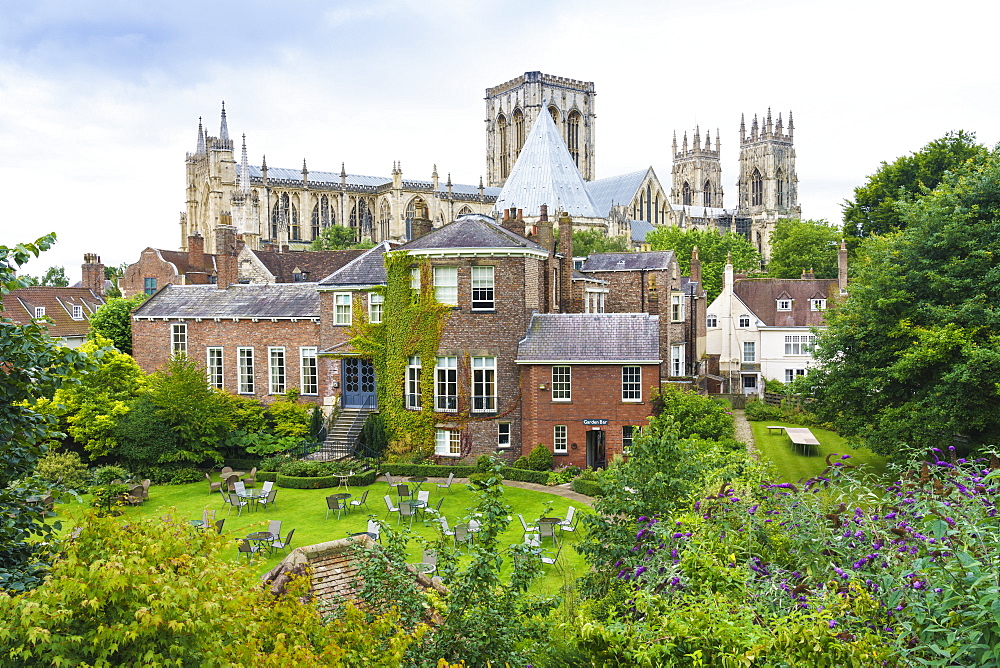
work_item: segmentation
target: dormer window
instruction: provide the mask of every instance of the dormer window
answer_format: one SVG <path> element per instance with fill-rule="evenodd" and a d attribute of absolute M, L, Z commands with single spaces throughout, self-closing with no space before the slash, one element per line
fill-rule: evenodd
<path fill-rule="evenodd" d="M 45 306 L 35 306 L 34 309 L 34 318 L 40 318 L 45 317 L 46 311 Z"/>
<path fill-rule="evenodd" d="M 777 311 L 792 311 L 792 299 L 777 299 Z"/>
<path fill-rule="evenodd" d="M 738 327 L 742 328 L 746 328 L 750 327 L 750 319 L 749 315 L 740 315 L 738 322 Z"/>
<path fill-rule="evenodd" d="M 822 311 L 826 310 L 826 299 L 820 298 L 811 298 L 810 301 L 810 305 L 811 311 Z"/>
<path fill-rule="evenodd" d="M 292 282 L 308 282 L 309 278 L 309 272 L 307 272 L 296 269 L 292 275 Z"/>
<path fill-rule="evenodd" d="M 83 320 L 83 309 L 82 305 L 76 304 L 72 306 L 72 318 L 75 320 Z"/>

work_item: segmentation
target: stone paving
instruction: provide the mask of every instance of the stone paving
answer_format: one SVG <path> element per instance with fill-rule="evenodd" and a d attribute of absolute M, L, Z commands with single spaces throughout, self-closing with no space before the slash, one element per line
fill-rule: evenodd
<path fill-rule="evenodd" d="M 735 427 L 735 436 L 737 440 L 746 444 L 748 452 L 753 456 L 757 456 L 757 451 L 754 436 L 748 420 L 746 419 L 744 410 L 740 409 L 734 409 L 732 410 Z"/>

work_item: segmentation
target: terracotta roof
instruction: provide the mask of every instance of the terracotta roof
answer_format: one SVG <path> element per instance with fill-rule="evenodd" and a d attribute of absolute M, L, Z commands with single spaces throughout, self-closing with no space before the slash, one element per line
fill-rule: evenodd
<path fill-rule="evenodd" d="M 52 320 L 47 325 L 48 332 L 52 338 L 85 336 L 89 330 L 89 318 L 105 301 L 88 288 L 66 287 L 29 287 L 13 290 L 1 299 L 4 309 L 0 316 L 7 318 L 18 324 L 26 324 L 35 317 L 35 309 L 40 307 L 45 309 L 44 316 Z M 73 305 L 81 306 L 83 319 L 73 319 Z"/>
<path fill-rule="evenodd" d="M 810 299 L 818 298 L 832 300 L 839 296 L 838 279 L 796 279 L 746 278 L 734 280 L 734 293 L 757 317 L 765 326 L 780 327 L 804 327 L 823 326 L 824 312 L 811 310 Z M 777 300 L 779 299 L 792 299 L 792 311 L 777 311 Z"/>
<path fill-rule="evenodd" d="M 567 314 L 536 314 L 532 316 L 525 338 L 519 342 L 517 364 L 542 363 L 549 361 L 580 362 L 590 361 L 601 363 L 623 362 L 660 363 L 658 316 L 639 313 Z"/>
<path fill-rule="evenodd" d="M 272 284 L 235 284 L 221 290 L 214 285 L 167 285 L 140 306 L 134 313 L 134 317 L 182 318 L 319 318 L 319 297 L 315 283 L 276 283 Z"/>
<path fill-rule="evenodd" d="M 364 249 L 350 249 L 348 250 L 318 251 L 301 251 L 280 253 L 272 251 L 252 251 L 260 261 L 275 278 L 276 282 L 293 282 L 295 273 L 307 273 L 306 281 L 318 281 L 328 276 L 364 253 Z"/>

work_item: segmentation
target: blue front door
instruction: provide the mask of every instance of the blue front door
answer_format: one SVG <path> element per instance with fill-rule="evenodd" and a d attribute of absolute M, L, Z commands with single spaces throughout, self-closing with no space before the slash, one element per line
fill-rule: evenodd
<path fill-rule="evenodd" d="M 373 365 L 369 360 L 354 358 L 342 359 L 342 376 L 343 382 L 342 405 L 346 408 L 376 408 L 376 386 L 375 371 Z"/>

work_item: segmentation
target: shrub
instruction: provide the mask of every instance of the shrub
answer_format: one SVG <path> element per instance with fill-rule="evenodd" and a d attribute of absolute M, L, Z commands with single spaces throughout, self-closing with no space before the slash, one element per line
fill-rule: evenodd
<path fill-rule="evenodd" d="M 752 421 L 779 420 L 783 419 L 784 413 L 780 406 L 773 406 L 756 398 L 747 402 L 744 410 L 746 419 Z"/>
<path fill-rule="evenodd" d="M 595 497 L 603 495 L 600 485 L 596 480 L 587 480 L 582 477 L 578 477 L 571 482 L 571 489 L 576 492 L 588 496 Z"/>
<path fill-rule="evenodd" d="M 258 471 L 256 476 L 256 480 L 263 482 L 276 482 L 277 477 L 279 474 L 274 471 Z"/>
<path fill-rule="evenodd" d="M 204 479 L 204 474 L 198 470 L 192 467 L 177 468 L 173 470 L 170 477 L 169 483 L 175 485 L 186 484 L 200 481 Z"/>
<path fill-rule="evenodd" d="M 571 481 L 581 474 L 581 470 L 578 466 L 570 465 L 555 470 L 549 474 L 549 479 L 547 484 L 552 485 L 557 485 L 567 483 Z"/>
<path fill-rule="evenodd" d="M 262 460 L 257 464 L 259 471 L 276 472 L 282 469 L 280 468 L 287 463 L 294 461 L 292 458 L 286 455 L 275 455 Z"/>
<path fill-rule="evenodd" d="M 523 469 L 528 470 L 530 467 L 528 456 L 522 455 L 512 464 L 512 468 Z"/>
<path fill-rule="evenodd" d="M 535 483 L 536 484 L 547 485 L 551 474 L 547 471 L 537 471 L 517 469 L 505 467 L 500 469 L 501 474 L 505 480 L 510 480 Z"/>
<path fill-rule="evenodd" d="M 295 489 L 320 489 L 336 487 L 339 483 L 340 479 L 334 476 L 316 476 L 300 477 L 287 475 L 279 473 L 276 477 L 276 484 L 278 487 Z"/>
<path fill-rule="evenodd" d="M 88 483 L 87 467 L 82 462 L 79 455 L 74 452 L 59 452 L 51 450 L 36 463 L 36 473 L 37 477 L 54 484 L 63 489 L 82 490 Z"/>
<path fill-rule="evenodd" d="M 384 416 L 380 413 L 371 413 L 367 417 L 362 429 L 360 441 L 361 452 L 364 457 L 371 458 L 381 458 L 385 453 L 389 443 L 388 434 L 385 427 Z"/>
<path fill-rule="evenodd" d="M 548 448 L 539 443 L 531 452 L 528 457 L 528 469 L 536 471 L 549 471 L 553 468 L 554 460 L 553 454 Z"/>
<path fill-rule="evenodd" d="M 130 476 L 128 471 L 123 467 L 115 465 L 109 465 L 98 468 L 94 471 L 93 480 L 96 485 L 106 485 L 110 484 L 112 480 L 119 480 L 124 481 L 128 480 Z"/>
<path fill-rule="evenodd" d="M 266 408 L 265 413 L 273 433 L 278 436 L 294 437 L 301 440 L 307 437 L 309 433 L 310 416 L 308 407 L 302 404 L 297 403 L 297 393 L 290 390 L 283 398 L 276 401 Z"/>
<path fill-rule="evenodd" d="M 310 461 L 291 460 L 282 465 L 278 472 L 283 476 L 300 477 L 317 477 L 330 476 L 335 472 L 332 469 L 326 462 Z"/>

